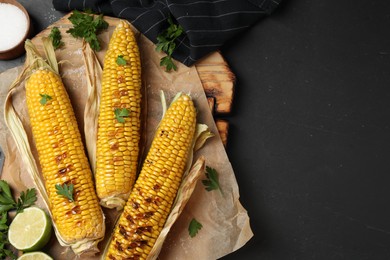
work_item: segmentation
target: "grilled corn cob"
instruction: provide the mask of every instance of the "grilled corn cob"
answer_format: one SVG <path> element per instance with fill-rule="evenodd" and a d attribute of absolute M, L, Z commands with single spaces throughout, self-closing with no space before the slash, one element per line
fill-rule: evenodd
<path fill-rule="evenodd" d="M 140 58 L 138 46 L 130 25 L 126 21 L 121 21 L 114 31 L 112 36 L 105 56 L 103 72 L 101 99 L 98 121 L 97 156 L 96 173 L 95 172 L 97 194 L 100 199 L 101 205 L 110 208 L 114 208 L 121 209 L 126 202 L 135 180 L 137 169 L 139 149 L 140 133 L 141 77 Z"/>
<path fill-rule="evenodd" d="M 97 251 L 97 243 L 103 238 L 105 230 L 104 217 L 95 192 L 92 173 L 86 156 L 75 116 L 68 95 L 58 74 L 37 55 L 31 42 L 26 42 L 28 60 L 34 63 L 31 67 L 32 71 L 25 84 L 27 106 L 33 134 L 38 154 L 52 218 L 62 244 L 71 245 L 77 255 L 86 251 Z M 57 194 L 56 185 L 65 185 L 73 185 L 73 201 L 61 195 Z"/>
<path fill-rule="evenodd" d="M 159 127 L 152 142 L 150 150 L 144 162 L 142 169 L 114 231 L 113 235 L 105 256 L 106 259 L 145 259 L 148 255 L 162 229 L 169 214 L 183 175 L 193 140 L 196 126 L 196 113 L 194 105 L 189 96 L 185 95 L 181 95 L 177 100 L 172 103 L 161 122 Z"/>

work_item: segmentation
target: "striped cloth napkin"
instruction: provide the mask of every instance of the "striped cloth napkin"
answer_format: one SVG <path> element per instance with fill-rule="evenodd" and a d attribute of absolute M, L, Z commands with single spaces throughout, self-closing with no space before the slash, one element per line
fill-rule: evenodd
<path fill-rule="evenodd" d="M 217 50 L 228 40 L 246 29 L 255 23 L 261 18 L 269 14 L 277 7 L 281 0 L 53 0 L 53 4 L 54 8 L 60 11 L 83 10 L 89 9 L 95 12 L 128 20 L 142 33 L 153 42 L 157 43 L 157 36 L 168 27 L 167 17 L 171 16 L 179 24 L 183 27 L 185 33 L 180 36 L 177 40 L 177 45 L 172 57 L 186 65 L 190 66 L 209 53 Z"/>

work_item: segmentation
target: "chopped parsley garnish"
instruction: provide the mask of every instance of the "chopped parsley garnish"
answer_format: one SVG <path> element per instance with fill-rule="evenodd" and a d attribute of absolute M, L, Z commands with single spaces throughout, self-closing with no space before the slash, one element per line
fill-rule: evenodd
<path fill-rule="evenodd" d="M 123 66 L 127 64 L 127 62 L 123 57 L 123 55 L 119 55 L 116 60 L 117 65 Z"/>
<path fill-rule="evenodd" d="M 207 191 L 218 190 L 222 193 L 221 187 L 220 187 L 218 174 L 216 170 L 215 169 L 208 166 L 206 166 L 206 178 L 208 179 L 202 180 L 202 182 L 205 187 L 205 188 Z"/>
<path fill-rule="evenodd" d="M 203 227 L 201 223 L 199 222 L 194 218 L 193 218 L 190 223 L 188 229 L 190 237 L 192 237 L 192 238 L 196 236 L 199 230 Z"/>
<path fill-rule="evenodd" d="M 116 108 L 114 112 L 116 120 L 120 123 L 124 123 L 125 121 L 124 117 L 128 117 L 130 113 L 128 109 L 124 108 L 123 109 L 117 108 Z"/>
<path fill-rule="evenodd" d="M 73 193 L 74 191 L 74 185 L 72 183 L 68 185 L 65 183 L 61 186 L 60 184 L 56 184 L 55 186 L 57 194 L 60 195 L 61 195 L 68 199 L 72 202 L 74 201 Z"/>
<path fill-rule="evenodd" d="M 52 97 L 46 94 L 40 94 L 41 97 L 40 102 L 41 105 L 46 105 L 48 101 L 52 99 Z"/>

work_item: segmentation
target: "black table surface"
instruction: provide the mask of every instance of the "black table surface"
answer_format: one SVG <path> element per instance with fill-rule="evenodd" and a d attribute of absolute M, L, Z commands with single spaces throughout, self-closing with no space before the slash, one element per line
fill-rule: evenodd
<path fill-rule="evenodd" d="M 250 216 L 254 237 L 242 248 L 222 259 L 390 259 L 390 96 L 390 1 L 347 1 L 331 0 L 325 1 L 285 0 L 273 15 L 262 20 L 245 32 L 228 42 L 221 51 L 237 78 L 233 114 L 228 117 L 231 124 L 227 151 L 235 172 L 240 189 L 241 201 Z M 36 33 L 64 15 L 52 8 L 51 1 L 20 0 L 30 13 Z M 23 57 L 12 61 L 0 61 L 0 72 L 23 63 Z"/>

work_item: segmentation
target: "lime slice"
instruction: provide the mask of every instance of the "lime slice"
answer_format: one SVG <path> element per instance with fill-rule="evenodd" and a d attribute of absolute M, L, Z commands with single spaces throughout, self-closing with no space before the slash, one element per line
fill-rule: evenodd
<path fill-rule="evenodd" d="M 30 207 L 25 209 L 14 218 L 9 227 L 8 233 L 8 237 L 9 241 L 16 249 L 28 252 L 31 251 L 35 251 L 39 250 L 45 246 L 49 240 L 51 236 L 52 228 L 51 221 L 48 215 L 42 209 L 35 207 Z"/>
<path fill-rule="evenodd" d="M 17 259 L 18 260 L 54 260 L 50 256 L 42 252 L 30 252 L 32 253 L 28 253 L 24 254 Z"/>

